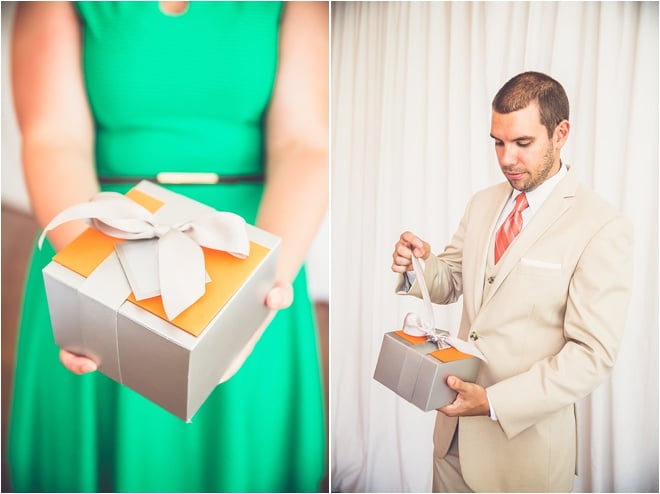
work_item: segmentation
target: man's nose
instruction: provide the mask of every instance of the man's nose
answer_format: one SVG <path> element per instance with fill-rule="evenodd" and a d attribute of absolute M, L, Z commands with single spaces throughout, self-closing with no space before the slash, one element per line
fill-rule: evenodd
<path fill-rule="evenodd" d="M 505 144 L 502 151 L 501 158 L 501 163 L 504 165 L 515 165 L 517 162 L 517 151 L 514 145 L 509 145 Z"/>

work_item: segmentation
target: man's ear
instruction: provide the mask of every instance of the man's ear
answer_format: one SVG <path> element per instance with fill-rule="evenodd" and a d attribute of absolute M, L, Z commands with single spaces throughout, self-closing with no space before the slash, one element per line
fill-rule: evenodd
<path fill-rule="evenodd" d="M 556 149 L 561 149 L 567 140 L 570 132 L 570 123 L 566 120 L 562 120 L 556 127 L 553 134 L 553 144 Z"/>

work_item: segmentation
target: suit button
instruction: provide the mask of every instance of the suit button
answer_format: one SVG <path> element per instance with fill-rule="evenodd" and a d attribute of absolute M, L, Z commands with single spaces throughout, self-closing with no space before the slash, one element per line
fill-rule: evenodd
<path fill-rule="evenodd" d="M 471 331 L 469 335 L 469 338 L 474 341 L 475 341 L 479 338 L 478 334 L 474 331 Z"/>
<path fill-rule="evenodd" d="M 492 284 L 494 281 L 494 277 L 492 276 L 488 277 L 487 280 L 488 284 Z"/>

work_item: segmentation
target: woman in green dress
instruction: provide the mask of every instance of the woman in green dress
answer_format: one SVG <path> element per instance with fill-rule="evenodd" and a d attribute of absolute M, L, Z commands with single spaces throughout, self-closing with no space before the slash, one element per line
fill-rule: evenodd
<path fill-rule="evenodd" d="M 27 281 L 20 329 L 9 443 L 11 478 L 15 491 L 249 492 L 316 491 L 323 476 L 326 457 L 322 395 L 316 332 L 302 262 L 324 213 L 327 200 L 328 101 L 327 4 L 260 2 L 131 2 L 29 3 L 18 6 L 12 42 L 13 84 L 16 113 L 21 131 L 24 171 L 34 213 L 42 226 L 65 207 L 88 200 L 98 189 L 124 192 L 142 177 L 154 178 L 160 172 L 211 172 L 220 177 L 219 183 L 170 185 L 165 186 L 221 210 L 236 212 L 250 222 L 283 238 L 276 284 L 265 301 L 275 315 L 258 342 L 251 342 L 235 364 L 236 373 L 219 384 L 189 425 L 96 371 L 92 360 L 60 350 L 54 344 L 40 271 L 50 258 L 85 227 L 79 223 L 66 224 L 49 233 L 49 243 L 40 251 L 35 249 Z"/>

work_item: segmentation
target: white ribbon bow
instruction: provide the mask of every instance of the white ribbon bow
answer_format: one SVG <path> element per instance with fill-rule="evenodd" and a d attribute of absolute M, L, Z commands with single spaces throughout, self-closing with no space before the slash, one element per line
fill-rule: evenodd
<path fill-rule="evenodd" d="M 47 232 L 69 221 L 85 219 L 95 228 L 112 237 L 133 240 L 158 238 L 157 247 L 159 286 L 165 312 L 168 318 L 172 320 L 201 297 L 205 293 L 206 273 L 202 246 L 223 251 L 242 259 L 249 255 L 249 240 L 244 219 L 236 214 L 216 211 L 210 208 L 197 217 L 175 224 L 160 224 L 155 215 L 125 196 L 115 192 L 101 192 L 94 196 L 90 202 L 74 205 L 61 212 L 46 226 L 39 239 L 40 249 Z M 127 267 L 122 264 L 126 272 Z"/>
<path fill-rule="evenodd" d="M 435 328 L 435 319 L 427 286 L 424 277 L 424 273 L 419 260 L 413 256 L 412 262 L 418 284 L 421 290 L 427 318 L 424 318 L 415 313 L 411 312 L 405 316 L 403 329 L 404 333 L 417 337 L 424 336 L 431 342 L 435 343 L 439 349 L 446 348 L 450 346 L 464 353 L 471 355 L 486 362 L 485 356 L 474 346 L 458 338 L 452 337 L 448 331 Z"/>

